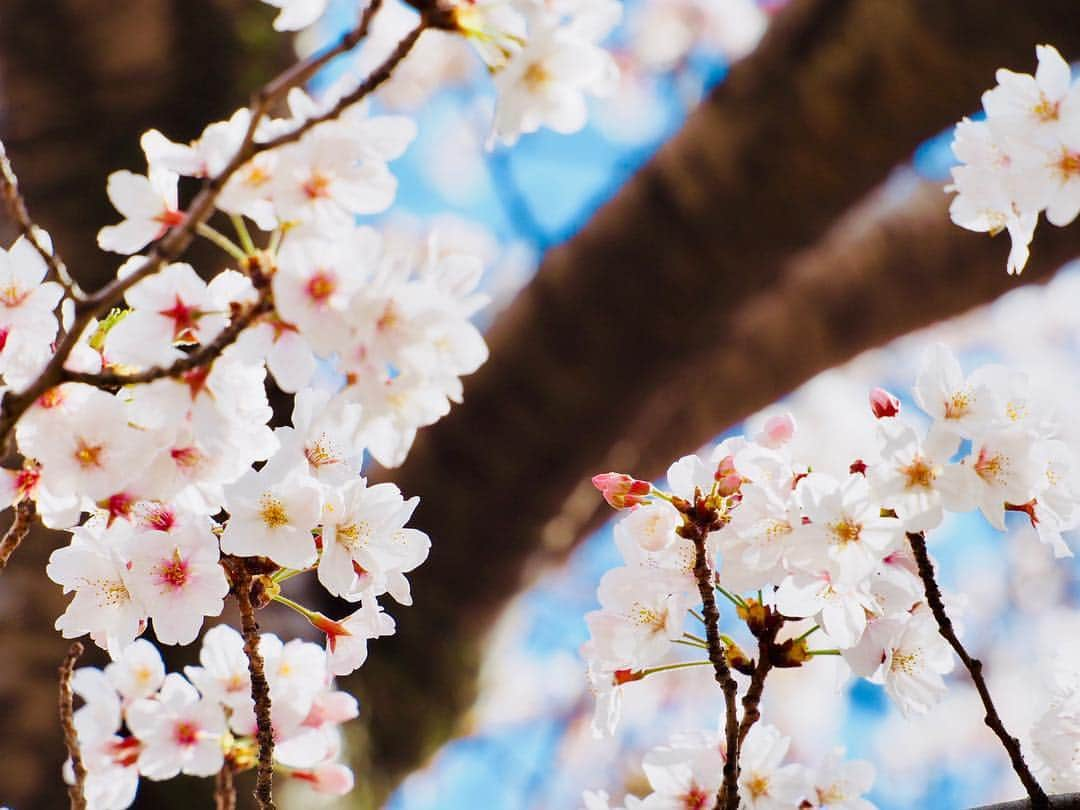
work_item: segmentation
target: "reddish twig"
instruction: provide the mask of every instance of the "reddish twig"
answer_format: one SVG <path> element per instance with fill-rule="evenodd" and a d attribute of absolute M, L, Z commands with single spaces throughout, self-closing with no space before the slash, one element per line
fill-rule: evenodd
<path fill-rule="evenodd" d="M 36 513 L 35 504 L 31 499 L 27 498 L 15 505 L 12 523 L 3 537 L 0 541 L 0 571 L 4 570 L 11 556 L 28 534 Z"/>
<path fill-rule="evenodd" d="M 715 679 L 721 686 L 725 700 L 725 727 L 726 753 L 723 771 L 723 782 L 717 796 L 715 810 L 734 810 L 739 806 L 738 779 L 739 725 L 736 706 L 737 684 L 732 676 L 725 649 L 719 634 L 719 612 L 716 606 L 713 575 L 706 548 L 708 535 L 722 526 L 717 510 L 707 504 L 698 492 L 693 505 L 679 498 L 674 502 L 684 517 L 684 524 L 678 529 L 680 536 L 693 541 L 695 548 L 695 561 L 694 572 L 703 606 L 709 659 L 713 666 Z"/>
<path fill-rule="evenodd" d="M 1033 810 L 1046 810 L 1050 807 L 1049 798 L 1030 770 L 1023 756 L 1019 741 L 1006 730 L 994 704 L 983 674 L 981 661 L 970 656 L 958 638 L 951 621 L 946 612 L 940 590 L 935 578 L 934 568 L 927 552 L 924 535 L 920 533 L 908 533 L 907 537 L 915 557 L 920 577 L 923 583 L 928 604 L 937 623 L 940 634 L 952 647 L 968 671 L 977 690 L 985 710 L 984 722 L 997 736 L 1008 754 L 1013 768 L 1028 793 Z"/>
<path fill-rule="evenodd" d="M 84 789 L 87 772 L 81 756 L 76 729 L 74 724 L 73 695 L 71 681 L 75 663 L 85 650 L 80 642 L 73 642 L 59 669 L 59 715 L 64 735 L 65 742 L 71 761 L 75 780 L 68 790 L 71 810 L 86 810 L 87 806 Z"/>
<path fill-rule="evenodd" d="M 264 660 L 259 650 L 259 628 L 254 615 L 254 608 L 251 598 L 252 577 L 246 570 L 241 568 L 233 586 L 240 610 L 244 650 L 247 657 L 257 724 L 257 740 L 259 749 L 255 795 L 261 810 L 274 810 L 275 806 L 272 795 L 274 741 L 272 723 L 270 689 L 266 678 Z"/>
<path fill-rule="evenodd" d="M 215 810 L 236 810 L 237 801 L 234 762 L 227 756 L 215 779 Z"/>

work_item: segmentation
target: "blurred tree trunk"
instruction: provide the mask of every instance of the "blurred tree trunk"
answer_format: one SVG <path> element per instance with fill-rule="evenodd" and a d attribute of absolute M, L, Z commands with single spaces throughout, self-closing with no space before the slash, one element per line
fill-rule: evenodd
<path fill-rule="evenodd" d="M 614 466 L 647 476 L 820 370 L 893 335 L 978 304 L 1017 282 L 1004 275 L 1005 244 L 961 231 L 946 220 L 945 200 L 912 202 L 919 210 L 900 227 L 901 237 L 846 245 L 866 251 L 825 254 L 838 260 L 831 278 L 829 262 L 789 273 L 792 262 L 910 155 L 918 144 L 974 110 L 999 65 L 1030 69 L 1036 43 L 1052 41 L 1066 53 L 1080 53 L 1080 23 L 1073 0 L 1004 4 L 988 0 L 796 0 L 778 14 L 757 50 L 732 70 L 674 138 L 568 243 L 548 252 L 536 277 L 490 331 L 491 361 L 465 383 L 465 403 L 421 435 L 405 467 L 386 476 L 423 499 L 415 521 L 435 538 L 430 561 L 412 575 L 416 605 L 396 612 L 398 634 L 383 641 L 357 678 L 366 697 L 372 779 L 391 783 L 452 733 L 474 693 L 479 639 L 506 599 L 516 592 L 546 546 L 560 549 L 577 540 L 598 499 L 588 495 L 587 476 Z M 1043 270 L 1077 250 L 1075 230 L 1044 256 Z M 877 284 L 883 283 L 906 309 L 892 313 Z M 922 227 L 934 229 L 931 241 L 921 250 Z M 863 273 L 864 260 L 881 266 Z"/>
<path fill-rule="evenodd" d="M 118 168 L 146 171 L 138 140 L 140 133 L 155 126 L 177 141 L 195 138 L 206 123 L 246 103 L 250 91 L 289 57 L 288 43 L 268 27 L 273 9 L 243 0 L 4 0 L 0 5 L 0 135 L 16 168 L 33 217 L 49 231 L 78 279 L 92 290 L 114 273 L 122 258 L 101 252 L 96 245 L 96 230 L 117 218 L 104 192 L 107 174 Z M 48 553 L 62 541 L 39 528 L 26 539 L 0 582 L 0 647 L 0 715 L 5 721 L 0 743 L 0 802 L 25 810 L 68 806 L 58 772 L 64 756 L 56 707 L 56 669 L 68 646 L 51 627 L 67 601 L 43 572 Z M 201 780 L 182 780 L 163 791 L 144 781 L 138 805 L 171 808 L 208 805 L 176 786 L 204 787 Z M 104 663 L 100 651 L 92 650 L 83 663 Z M 13 232 L 2 234 L 7 245 Z"/>

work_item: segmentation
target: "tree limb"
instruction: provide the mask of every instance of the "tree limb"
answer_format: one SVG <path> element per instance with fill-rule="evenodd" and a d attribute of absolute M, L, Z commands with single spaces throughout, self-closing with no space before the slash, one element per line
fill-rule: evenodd
<path fill-rule="evenodd" d="M 1012 767 L 1028 793 L 1032 810 L 1047 810 L 1050 806 L 1047 795 L 1029 768 L 1024 758 L 1019 741 L 1007 731 L 994 703 L 982 671 L 982 662 L 969 654 L 958 637 L 945 608 L 940 590 L 935 578 L 934 568 L 928 554 L 923 533 L 908 532 L 907 538 L 911 547 L 925 591 L 926 598 L 941 635 L 953 649 L 969 673 L 985 709 L 984 722 L 996 735 L 1009 756 Z"/>
<path fill-rule="evenodd" d="M 73 717 L 73 695 L 71 681 L 75 664 L 84 651 L 83 645 L 77 641 L 72 644 L 59 669 L 59 715 L 69 756 L 72 764 L 74 779 L 68 791 L 71 810 L 86 810 L 85 783 L 87 772 L 82 756 Z"/>

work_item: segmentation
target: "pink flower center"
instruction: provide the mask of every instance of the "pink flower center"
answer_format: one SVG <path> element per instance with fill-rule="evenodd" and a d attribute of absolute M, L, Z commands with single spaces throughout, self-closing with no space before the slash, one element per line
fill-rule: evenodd
<path fill-rule="evenodd" d="M 313 171 L 309 178 L 302 186 L 302 190 L 307 197 L 312 200 L 323 198 L 328 198 L 330 195 L 330 185 L 331 181 L 329 177 L 317 171 Z"/>
<path fill-rule="evenodd" d="M 683 804 L 686 810 L 706 810 L 710 803 L 709 801 L 710 797 L 703 789 L 695 785 L 689 792 L 682 797 Z"/>
<path fill-rule="evenodd" d="M 310 278 L 306 286 L 306 291 L 311 299 L 320 304 L 324 304 L 337 289 L 337 283 L 335 274 L 331 271 L 321 270 L 313 274 Z"/>
<path fill-rule="evenodd" d="M 163 229 L 167 229 L 182 224 L 185 220 L 185 213 L 171 209 L 166 209 L 153 218 L 154 220 L 162 225 Z"/>
<path fill-rule="evenodd" d="M 196 342 L 195 331 L 197 321 L 201 314 L 195 307 L 189 306 L 176 294 L 174 304 L 170 309 L 158 311 L 161 315 L 174 321 L 174 341 Z"/>
<path fill-rule="evenodd" d="M 183 588 L 189 579 L 189 564 L 187 560 L 181 557 L 179 549 L 175 548 L 172 557 L 159 563 L 156 569 L 156 573 L 158 584 L 163 585 L 175 591 Z"/>
<path fill-rule="evenodd" d="M 175 515 L 169 508 L 162 506 L 157 506 L 146 513 L 143 517 L 143 523 L 148 527 L 158 531 L 167 532 L 171 530 L 176 522 Z"/>
<path fill-rule="evenodd" d="M 203 456 L 201 452 L 194 446 L 188 447 L 175 447 L 170 451 L 170 455 L 178 467 L 189 469 L 197 467 L 202 460 Z"/>
<path fill-rule="evenodd" d="M 183 746 L 187 747 L 195 745 L 198 741 L 199 735 L 199 728 L 194 724 L 187 721 L 182 721 L 175 726 L 174 733 L 174 738 L 177 744 Z"/>
<path fill-rule="evenodd" d="M 80 437 L 77 441 L 76 449 L 73 455 L 78 464 L 84 469 L 92 468 L 101 466 L 101 455 L 103 451 L 103 446 L 99 444 L 91 444 Z"/>

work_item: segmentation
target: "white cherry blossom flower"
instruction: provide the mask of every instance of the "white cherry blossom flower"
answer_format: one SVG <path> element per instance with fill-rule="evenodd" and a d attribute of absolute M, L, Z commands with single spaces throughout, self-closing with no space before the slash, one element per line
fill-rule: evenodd
<path fill-rule="evenodd" d="M 746 807 L 752 810 L 788 810 L 799 805 L 801 801 L 808 793 L 808 779 L 804 767 L 794 764 L 782 765 L 790 744 L 790 738 L 783 736 L 774 726 L 758 723 L 751 728 L 740 747 L 740 772 L 738 781 L 740 796 Z"/>
<path fill-rule="evenodd" d="M 252 471 L 225 489 L 226 503 L 230 516 L 221 538 L 221 548 L 224 552 L 244 556 L 268 556 L 281 566 L 302 570 L 314 562 L 317 554 L 312 532 L 319 520 L 322 504 L 321 494 L 316 484 L 300 470 L 286 474 L 268 472 L 265 468 L 259 472 Z"/>
<path fill-rule="evenodd" d="M 126 712 L 127 724 L 143 746 L 138 758 L 138 770 L 149 778 L 157 780 L 169 779 L 182 772 L 194 776 L 211 776 L 220 769 L 224 756 L 220 737 L 225 733 L 225 717 L 220 705 L 201 698 L 195 688 L 177 673 L 169 673 L 156 697 L 136 700 Z"/>
<path fill-rule="evenodd" d="M 372 597 L 362 601 L 359 609 L 338 623 L 347 633 L 328 635 L 327 644 L 327 664 L 331 673 L 336 676 L 347 675 L 362 666 L 367 657 L 367 642 L 376 638 L 393 634 L 395 630 L 395 623 L 392 617 L 382 611 L 376 600 Z"/>
<path fill-rule="evenodd" d="M 178 208 L 177 195 L 178 176 L 173 172 L 162 169 L 151 169 L 147 176 L 135 174 L 127 170 L 114 172 L 109 176 L 107 190 L 110 201 L 125 218 L 120 224 L 103 227 L 98 234 L 98 244 L 102 249 L 123 254 L 133 254 L 164 235 L 171 228 L 184 222 L 185 214 Z"/>
<path fill-rule="evenodd" d="M 126 702 L 151 697 L 160 687 L 165 677 L 165 668 L 160 653 L 154 645 L 145 639 L 136 639 L 132 644 L 128 645 L 118 657 L 105 668 L 105 675 L 110 683 Z"/>
<path fill-rule="evenodd" d="M 150 531 L 140 533 L 133 544 L 129 557 L 127 581 L 142 603 L 152 619 L 156 636 L 164 644 L 188 644 L 195 640 L 206 616 L 219 616 L 230 587 L 220 563 L 217 539 L 210 530 L 208 518 L 196 524 L 172 532 Z"/>

